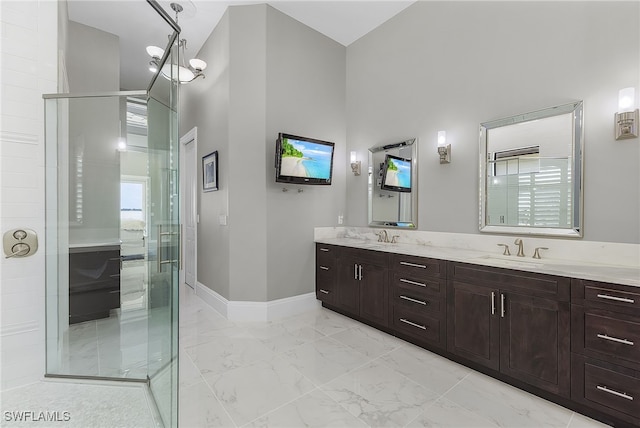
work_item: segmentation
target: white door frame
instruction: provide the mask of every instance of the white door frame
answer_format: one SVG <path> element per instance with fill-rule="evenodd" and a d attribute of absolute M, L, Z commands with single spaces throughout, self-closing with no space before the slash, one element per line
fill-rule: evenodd
<path fill-rule="evenodd" d="M 194 127 L 180 138 L 180 196 L 180 222 L 182 226 L 184 223 L 186 212 L 184 197 L 186 191 L 185 172 L 188 170 L 185 168 L 191 168 L 197 176 L 197 127 Z M 186 165 L 185 146 L 192 142 L 194 145 L 194 150 L 196 154 L 196 161 L 195 165 Z M 196 220 L 195 225 L 195 239 L 194 260 L 195 268 L 194 277 L 195 279 L 194 290 L 197 283 L 197 235 L 198 221 Z M 185 284 L 185 271 L 182 264 L 179 271 L 179 277 L 180 285 Z M 181 252 L 183 257 L 187 254 L 185 248 L 187 240 L 185 239 L 181 239 L 182 245 Z M 196 199 L 196 219 L 198 216 L 197 197 Z M 181 233 L 185 233 L 184 229 L 181 225 Z"/>

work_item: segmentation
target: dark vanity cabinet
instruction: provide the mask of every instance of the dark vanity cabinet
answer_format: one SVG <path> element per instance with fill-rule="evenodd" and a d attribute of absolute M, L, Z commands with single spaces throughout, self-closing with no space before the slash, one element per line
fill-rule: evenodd
<path fill-rule="evenodd" d="M 386 253 L 320 244 L 316 244 L 316 294 L 320 300 L 329 306 L 334 306 L 347 314 L 367 321 L 382 327 L 388 326 L 388 257 Z"/>
<path fill-rule="evenodd" d="M 316 244 L 316 296 L 326 306 L 446 357 L 611 425 L 640 427 L 640 288 L 550 275 L 414 256 L 320 244 Z"/>
<path fill-rule="evenodd" d="M 571 396 L 574 401 L 625 421 L 634 426 L 640 426 L 640 288 L 592 281 L 574 279 L 572 286 L 572 383 Z"/>
<path fill-rule="evenodd" d="M 74 247 L 69 249 L 69 324 L 108 317 L 111 310 L 120 307 L 120 245 L 110 245 L 108 246 Z"/>
<path fill-rule="evenodd" d="M 568 397 L 570 390 L 570 279 L 546 275 L 459 263 L 449 263 L 448 315 L 447 347 L 449 352 L 518 380 L 555 394 Z"/>

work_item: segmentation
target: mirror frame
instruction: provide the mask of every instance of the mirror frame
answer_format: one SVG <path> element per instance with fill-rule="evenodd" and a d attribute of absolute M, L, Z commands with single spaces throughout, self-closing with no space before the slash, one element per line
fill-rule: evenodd
<path fill-rule="evenodd" d="M 412 138 L 396 143 L 368 148 L 368 192 L 367 196 L 368 204 L 368 225 L 372 227 L 386 227 L 406 229 L 417 229 L 418 217 L 418 138 Z M 411 192 L 411 221 L 403 222 L 393 220 L 385 221 L 379 221 L 373 220 L 373 154 L 379 152 L 398 148 L 410 145 L 412 150 L 411 178 L 413 185 Z"/>
<path fill-rule="evenodd" d="M 479 232 L 509 234 L 555 236 L 569 238 L 583 238 L 583 148 L 584 132 L 583 101 L 577 101 L 571 103 L 483 123 L 480 124 L 480 136 L 479 141 L 480 145 L 479 168 L 480 175 L 479 198 Z M 561 115 L 573 112 L 572 119 L 573 134 L 572 149 L 573 180 L 572 185 L 573 193 L 576 197 L 573 202 L 572 226 L 568 228 L 550 227 L 491 225 L 486 223 L 487 207 L 487 158 L 488 154 L 487 145 L 488 130 L 500 127 Z"/>

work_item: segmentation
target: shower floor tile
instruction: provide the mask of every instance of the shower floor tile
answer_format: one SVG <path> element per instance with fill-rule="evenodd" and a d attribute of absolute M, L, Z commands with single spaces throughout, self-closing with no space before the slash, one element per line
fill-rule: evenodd
<path fill-rule="evenodd" d="M 113 382 L 92 382 L 45 380 L 30 385 L 2 392 L 0 398 L 3 427 L 39 427 L 62 426 L 66 428 L 101 428 L 114 427 L 149 428 L 159 426 L 153 412 L 144 384 L 129 384 L 117 385 Z"/>

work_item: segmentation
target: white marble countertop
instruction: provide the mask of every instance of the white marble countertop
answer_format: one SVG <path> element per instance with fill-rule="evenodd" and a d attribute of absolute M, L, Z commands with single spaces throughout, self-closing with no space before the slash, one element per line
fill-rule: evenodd
<path fill-rule="evenodd" d="M 348 238 L 316 238 L 314 242 L 333 245 L 424 257 L 488 266 L 498 267 L 552 275 L 605 282 L 640 287 L 640 267 L 611 265 L 560 259 L 534 259 L 530 257 L 504 256 L 499 253 L 491 253 L 474 250 L 445 247 L 409 244 L 399 244 L 383 243 L 367 240 Z"/>

